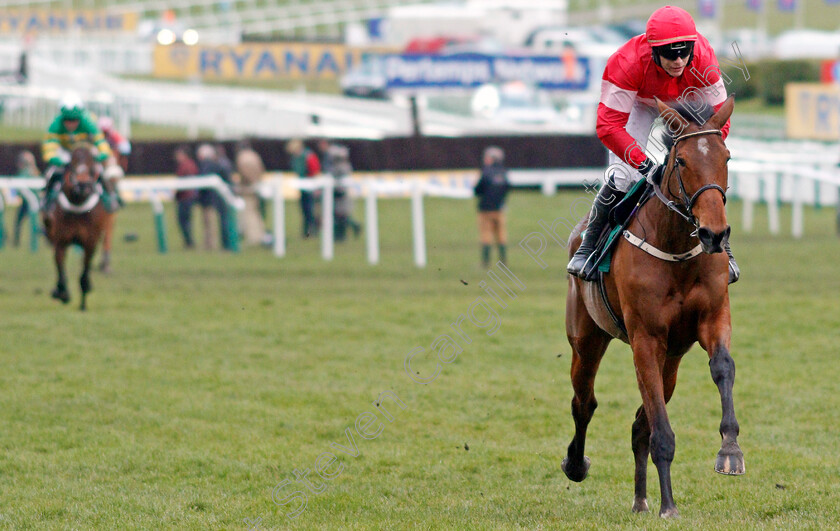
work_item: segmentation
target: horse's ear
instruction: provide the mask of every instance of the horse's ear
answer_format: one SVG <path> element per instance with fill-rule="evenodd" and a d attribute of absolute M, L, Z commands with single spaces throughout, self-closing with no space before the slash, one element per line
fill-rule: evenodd
<path fill-rule="evenodd" d="M 659 99 L 660 98 L 654 97 L 660 114 L 669 133 L 673 136 L 679 136 L 688 126 L 688 121 L 679 114 L 680 113 Z"/>
<path fill-rule="evenodd" d="M 716 129 L 720 129 L 727 121 L 730 117 L 734 109 L 734 95 L 730 95 L 720 108 L 709 120 L 710 124 Z"/>

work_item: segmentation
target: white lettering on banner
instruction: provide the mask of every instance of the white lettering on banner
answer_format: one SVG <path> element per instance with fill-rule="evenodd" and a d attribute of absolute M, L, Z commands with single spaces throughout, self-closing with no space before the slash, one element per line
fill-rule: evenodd
<path fill-rule="evenodd" d="M 575 78 L 569 79 L 566 75 L 566 66 L 561 62 L 539 62 L 531 60 L 520 60 L 508 58 L 496 58 L 493 62 L 493 69 L 499 79 L 508 80 L 520 80 L 532 83 L 543 83 L 558 84 L 568 82 L 576 82 L 583 81 L 586 72 L 580 68 L 575 69 Z"/>
<path fill-rule="evenodd" d="M 390 56 L 385 59 L 385 72 L 389 80 L 398 83 L 444 83 L 469 85 L 488 82 L 492 79 L 490 65 L 486 62 L 452 60 L 436 61 L 430 58 L 425 58 L 418 60 L 407 60 L 398 56 Z"/>

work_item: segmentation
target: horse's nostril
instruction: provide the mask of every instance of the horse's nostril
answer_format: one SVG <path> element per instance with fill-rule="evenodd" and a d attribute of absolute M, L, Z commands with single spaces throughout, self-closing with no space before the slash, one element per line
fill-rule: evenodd
<path fill-rule="evenodd" d="M 713 240 L 713 234 L 708 228 L 700 227 L 697 232 L 698 238 L 704 243 L 711 243 Z"/>

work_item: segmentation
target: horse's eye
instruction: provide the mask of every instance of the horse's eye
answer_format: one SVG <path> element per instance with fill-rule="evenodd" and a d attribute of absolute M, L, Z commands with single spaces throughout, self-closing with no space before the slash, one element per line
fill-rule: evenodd
<path fill-rule="evenodd" d="M 685 158 L 679 157 L 676 160 L 676 161 L 679 165 L 684 167 L 686 164 Z"/>

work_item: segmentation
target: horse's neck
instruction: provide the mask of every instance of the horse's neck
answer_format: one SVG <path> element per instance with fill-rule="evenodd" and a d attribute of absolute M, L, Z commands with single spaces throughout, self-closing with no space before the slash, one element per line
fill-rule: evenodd
<path fill-rule="evenodd" d="M 653 246 L 667 253 L 683 253 L 692 249 L 700 242 L 697 238 L 690 235 L 695 229 L 677 214 L 669 209 L 660 201 L 654 198 L 646 203 L 646 207 L 641 210 L 638 217 L 639 222 L 645 233 L 642 237 Z"/>

